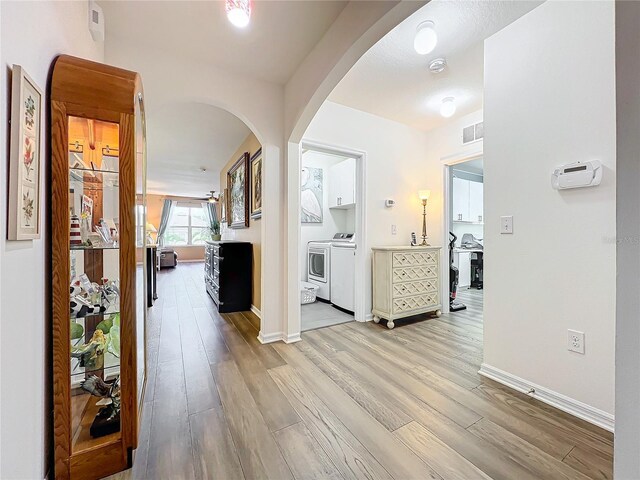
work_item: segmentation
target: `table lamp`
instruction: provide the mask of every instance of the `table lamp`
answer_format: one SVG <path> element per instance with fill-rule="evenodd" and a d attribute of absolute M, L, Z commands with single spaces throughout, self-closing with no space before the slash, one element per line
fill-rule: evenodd
<path fill-rule="evenodd" d="M 426 240 L 427 239 L 426 222 L 426 209 L 427 201 L 430 196 L 430 190 L 421 190 L 417 193 L 419 197 L 422 202 L 423 208 L 423 214 L 422 241 L 421 246 L 427 246 L 429 245 Z"/>
<path fill-rule="evenodd" d="M 146 227 L 147 239 L 147 243 L 150 244 L 154 244 L 156 243 L 153 238 L 151 234 L 153 233 L 157 233 L 157 231 L 156 227 L 152 224 L 148 222 L 147 221 Z"/>

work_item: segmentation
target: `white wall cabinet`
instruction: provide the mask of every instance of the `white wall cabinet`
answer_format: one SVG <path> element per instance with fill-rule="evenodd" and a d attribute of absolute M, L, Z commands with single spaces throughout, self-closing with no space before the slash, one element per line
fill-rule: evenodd
<path fill-rule="evenodd" d="M 470 182 L 467 180 L 454 177 L 453 180 L 453 221 L 469 221 L 470 216 L 469 205 L 470 185 L 469 187 Z"/>
<path fill-rule="evenodd" d="M 483 183 L 471 181 L 469 183 L 469 213 L 470 221 L 475 222 L 483 222 L 484 217 L 483 210 Z"/>
<path fill-rule="evenodd" d="M 335 165 L 330 168 L 328 178 L 329 184 L 328 188 L 329 194 L 329 208 L 350 208 L 355 206 L 355 194 L 356 166 L 355 159 L 348 159 Z"/>
<path fill-rule="evenodd" d="M 477 222 L 483 222 L 483 183 L 453 177 L 452 221 Z"/>

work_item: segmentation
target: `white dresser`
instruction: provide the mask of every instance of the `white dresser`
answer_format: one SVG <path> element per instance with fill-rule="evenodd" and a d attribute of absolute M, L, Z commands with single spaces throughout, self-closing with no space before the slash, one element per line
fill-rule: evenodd
<path fill-rule="evenodd" d="M 441 247 L 422 246 L 406 247 L 373 247 L 373 320 L 377 323 L 383 318 L 388 320 L 387 327 L 390 329 L 394 328 L 394 320 L 423 313 L 433 312 L 439 317 L 441 313 L 441 304 L 439 283 L 440 275 L 440 255 Z"/>

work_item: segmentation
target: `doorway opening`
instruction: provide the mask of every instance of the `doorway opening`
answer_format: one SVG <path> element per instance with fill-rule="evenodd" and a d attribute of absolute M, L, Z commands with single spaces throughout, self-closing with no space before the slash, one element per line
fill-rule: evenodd
<path fill-rule="evenodd" d="M 351 151 L 303 141 L 300 159 L 300 208 L 298 253 L 300 261 L 300 331 L 306 331 L 356 320 L 365 321 L 364 305 L 362 301 L 364 264 L 360 247 L 364 244 L 364 153 Z"/>
<path fill-rule="evenodd" d="M 449 300 L 447 308 L 453 319 L 478 323 L 478 328 L 482 328 L 483 309 L 484 233 L 484 168 L 482 152 L 445 163 L 445 233 L 446 238 L 444 244 L 448 245 L 448 254 L 449 268 L 442 274 L 449 277 L 445 284 L 449 286 L 448 295 Z"/>

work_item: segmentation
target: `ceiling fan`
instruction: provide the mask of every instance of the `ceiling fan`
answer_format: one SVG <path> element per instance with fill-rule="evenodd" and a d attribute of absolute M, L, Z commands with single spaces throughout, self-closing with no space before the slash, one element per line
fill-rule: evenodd
<path fill-rule="evenodd" d="M 211 190 L 209 194 L 207 194 L 206 199 L 209 203 L 213 203 L 217 202 L 219 198 L 219 194 L 217 194 L 216 195 L 215 190 Z"/>

